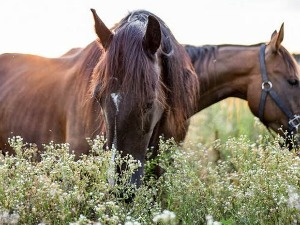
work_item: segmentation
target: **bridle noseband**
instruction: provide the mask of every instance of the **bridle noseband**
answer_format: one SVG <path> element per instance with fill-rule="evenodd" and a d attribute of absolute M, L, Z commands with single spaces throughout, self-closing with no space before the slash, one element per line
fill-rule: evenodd
<path fill-rule="evenodd" d="M 262 44 L 260 48 L 260 53 L 259 57 L 260 63 L 260 69 L 262 77 L 262 87 L 261 100 L 259 106 L 259 119 L 263 122 L 264 111 L 267 95 L 269 94 L 276 104 L 286 116 L 288 119 L 288 131 L 287 129 L 288 134 L 297 133 L 299 129 L 300 125 L 300 115 L 293 114 L 286 106 L 283 101 L 279 98 L 278 94 L 273 90 L 273 86 L 271 81 L 268 79 L 265 61 L 265 53 L 266 45 Z"/>

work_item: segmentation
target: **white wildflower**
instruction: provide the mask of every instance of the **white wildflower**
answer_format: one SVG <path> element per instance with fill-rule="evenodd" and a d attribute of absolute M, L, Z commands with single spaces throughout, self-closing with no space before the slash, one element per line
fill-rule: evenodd
<path fill-rule="evenodd" d="M 213 217 L 211 215 L 207 215 L 206 218 L 207 225 L 213 225 Z"/>
<path fill-rule="evenodd" d="M 69 225 L 79 225 L 79 222 L 70 222 Z"/>
<path fill-rule="evenodd" d="M 81 214 L 79 218 L 79 220 L 82 220 L 83 221 L 87 219 L 86 216 L 85 216 Z"/>
<path fill-rule="evenodd" d="M 2 211 L 0 213 L 0 224 L 8 223 L 9 219 L 9 212 L 6 210 Z"/>
<path fill-rule="evenodd" d="M 300 197 L 298 193 L 296 192 L 296 188 L 292 186 L 289 186 L 288 189 L 288 200 L 287 202 L 289 207 L 292 208 L 297 208 L 295 209 L 300 210 Z"/>
<path fill-rule="evenodd" d="M 0 224 L 17 224 L 18 222 L 20 217 L 19 214 L 15 213 L 15 212 L 11 214 L 10 215 L 8 210 L 5 210 L 0 212 Z"/>
<path fill-rule="evenodd" d="M 58 192 L 55 186 L 54 185 L 50 185 L 53 187 L 50 189 L 50 193 L 51 197 L 54 197 Z"/>
<path fill-rule="evenodd" d="M 222 225 L 222 223 L 217 221 L 215 221 L 213 220 L 213 216 L 209 215 L 207 215 L 206 218 L 207 225 Z"/>
<path fill-rule="evenodd" d="M 174 222 L 175 217 L 176 217 L 175 213 L 168 210 L 164 210 L 161 214 L 155 215 L 153 219 L 153 222 L 158 223 L 158 222 L 169 223 Z"/>
<path fill-rule="evenodd" d="M 124 225 L 140 225 L 142 224 L 136 221 L 127 221 L 127 223 L 126 221 Z"/>
<path fill-rule="evenodd" d="M 214 220 L 213 225 L 222 225 L 222 223 L 217 221 L 215 221 Z"/>
<path fill-rule="evenodd" d="M 19 220 L 20 217 L 19 214 L 14 212 L 14 214 L 13 212 L 10 216 L 10 219 L 9 224 L 17 224 Z"/>

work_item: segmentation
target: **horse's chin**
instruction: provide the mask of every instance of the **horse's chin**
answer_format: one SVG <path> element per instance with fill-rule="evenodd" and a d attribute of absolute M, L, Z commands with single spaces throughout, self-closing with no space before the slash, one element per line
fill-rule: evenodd
<path fill-rule="evenodd" d="M 277 123 L 273 123 L 265 124 L 265 126 L 281 136 L 284 137 L 286 136 L 286 131 L 287 129 L 283 127 L 276 122 Z"/>
<path fill-rule="evenodd" d="M 285 146 L 288 147 L 289 150 L 294 151 L 295 151 L 300 154 L 300 135 L 298 132 L 297 134 L 291 135 L 286 137 Z"/>
<path fill-rule="evenodd" d="M 288 134 L 287 130 L 288 129 L 281 126 L 278 126 L 277 123 L 272 123 L 267 126 L 268 127 L 276 133 L 277 133 L 286 140 L 284 144 L 283 142 L 283 146 L 285 146 L 289 148 L 291 150 L 295 150 L 299 152 L 300 155 L 300 132 L 299 130 L 296 134 L 290 135 Z"/>

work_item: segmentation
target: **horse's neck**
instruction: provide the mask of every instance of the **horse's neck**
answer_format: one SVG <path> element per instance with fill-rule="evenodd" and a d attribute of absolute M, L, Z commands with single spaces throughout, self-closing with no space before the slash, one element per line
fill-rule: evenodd
<path fill-rule="evenodd" d="M 73 108 L 74 110 L 73 114 L 78 118 L 82 118 L 82 121 L 85 121 L 84 124 L 86 131 L 88 135 L 95 130 L 95 126 L 98 127 L 99 125 L 94 123 L 98 119 L 100 110 L 99 105 L 96 101 L 92 96 L 90 86 L 93 71 L 99 61 L 101 54 L 101 50 L 96 42 L 93 42 L 86 47 L 82 49 L 73 50 L 63 56 L 73 64 L 67 78 L 66 89 L 69 89 L 69 95 L 70 99 L 69 104 L 74 105 L 68 108 Z M 81 126 L 81 122 L 77 123 Z"/>
<path fill-rule="evenodd" d="M 68 58 L 69 56 L 76 64 L 76 68 L 77 72 L 84 76 L 91 77 L 92 72 L 95 67 L 97 64 L 101 55 L 101 51 L 96 41 L 94 41 L 84 48 L 72 49 L 64 55 L 62 57 Z"/>
<path fill-rule="evenodd" d="M 64 54 L 61 58 L 65 59 L 69 66 L 68 70 L 69 70 L 67 77 L 68 82 L 67 85 L 74 88 L 76 90 L 80 90 L 80 92 L 76 91 L 72 93 L 73 97 L 75 93 L 86 99 L 86 95 L 89 90 L 90 83 L 92 78 L 92 74 L 94 69 L 98 62 L 101 54 L 101 51 L 96 42 L 93 42 L 84 48 L 70 50 L 68 53 Z"/>
<path fill-rule="evenodd" d="M 258 46 L 235 46 L 227 45 L 221 46 L 215 46 L 197 47 L 198 51 L 202 51 L 203 56 L 192 58 L 193 64 L 198 75 L 201 87 L 200 90 L 200 94 L 198 102 L 198 112 L 205 108 L 228 97 L 237 97 L 242 99 L 246 99 L 247 91 L 249 82 L 252 77 L 258 74 L 257 72 L 258 66 Z M 202 48 L 207 48 L 204 52 Z"/>

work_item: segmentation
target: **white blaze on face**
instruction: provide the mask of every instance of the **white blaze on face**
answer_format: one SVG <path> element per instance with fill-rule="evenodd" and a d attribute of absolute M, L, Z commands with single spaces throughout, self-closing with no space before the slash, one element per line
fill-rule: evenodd
<path fill-rule="evenodd" d="M 107 172 L 108 174 L 108 181 L 111 186 L 114 186 L 115 182 L 114 178 L 115 174 L 115 159 L 117 148 L 117 133 L 116 128 L 117 130 L 116 121 L 116 117 L 119 111 L 119 106 L 121 99 L 121 97 L 119 93 L 112 93 L 111 96 L 116 108 L 115 120 L 114 129 L 114 134 L 112 146 L 111 152 L 112 150 L 111 161 Z"/>
<path fill-rule="evenodd" d="M 116 111 L 119 112 L 119 106 L 121 99 L 121 97 L 119 93 L 112 93 L 111 96 L 116 108 Z"/>

